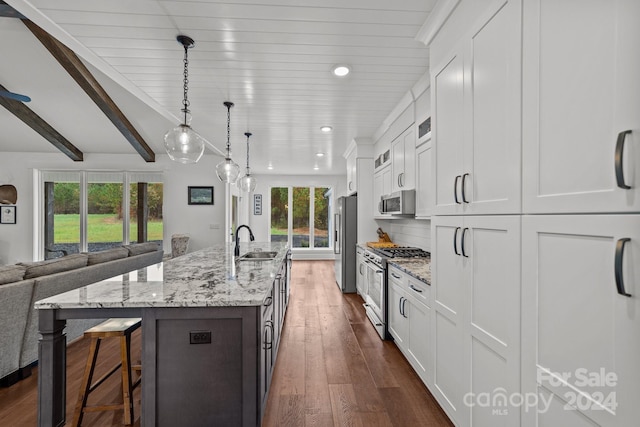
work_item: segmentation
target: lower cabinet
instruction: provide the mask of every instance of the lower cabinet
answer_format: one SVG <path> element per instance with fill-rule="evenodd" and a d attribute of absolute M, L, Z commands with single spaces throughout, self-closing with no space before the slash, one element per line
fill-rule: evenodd
<path fill-rule="evenodd" d="M 266 298 L 261 310 L 261 333 L 259 341 L 259 370 L 260 374 L 259 379 L 259 393 L 258 400 L 260 404 L 260 419 L 264 415 L 264 411 L 267 400 L 281 336 L 281 332 L 287 308 L 289 296 L 290 272 L 290 254 L 288 254 L 275 277 L 271 294 Z"/>
<path fill-rule="evenodd" d="M 430 306 L 430 286 L 408 275 L 395 267 L 390 266 L 388 273 L 389 305 L 389 323 L 388 328 L 397 345 L 425 384 L 429 385 L 432 381 L 430 333 L 431 311 Z"/>
<path fill-rule="evenodd" d="M 539 398 L 522 410 L 523 426 L 606 427 L 638 426 L 640 416 L 640 215 L 544 215 L 546 216 L 523 216 L 522 229 L 523 256 L 522 369 L 523 394 Z"/>
<path fill-rule="evenodd" d="M 365 262 L 364 254 L 364 250 L 360 247 L 356 247 L 356 260 L 357 264 L 356 277 L 356 289 L 358 294 L 364 297 L 367 293 L 367 268 Z"/>
<path fill-rule="evenodd" d="M 431 323 L 434 364 L 432 393 L 457 426 L 501 426 L 508 427 L 520 425 L 520 408 L 517 401 L 508 399 L 520 392 L 520 288 L 521 220 L 519 216 L 437 216 L 432 218 L 432 301 L 433 314 Z"/>

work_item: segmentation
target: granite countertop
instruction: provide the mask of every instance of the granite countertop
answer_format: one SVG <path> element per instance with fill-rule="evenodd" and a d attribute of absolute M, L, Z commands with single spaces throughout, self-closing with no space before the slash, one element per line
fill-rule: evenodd
<path fill-rule="evenodd" d="M 425 282 L 429 285 L 431 285 L 431 270 L 430 265 L 431 261 L 429 256 L 425 258 L 392 258 L 387 260 L 387 263 L 396 267 L 402 271 L 416 278 L 421 281 Z"/>
<path fill-rule="evenodd" d="M 276 275 L 285 258 L 288 248 L 287 243 L 275 242 L 240 243 L 240 254 L 257 250 L 278 252 L 273 261 L 235 261 L 233 254 L 234 243 L 218 245 L 194 252 L 103 281 L 41 300 L 34 303 L 37 309 L 80 308 L 113 308 L 249 306 L 261 305 L 271 289 Z"/>

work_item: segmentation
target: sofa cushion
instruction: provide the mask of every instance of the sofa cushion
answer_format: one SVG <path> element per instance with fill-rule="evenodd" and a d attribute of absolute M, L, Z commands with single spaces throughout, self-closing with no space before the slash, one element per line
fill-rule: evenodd
<path fill-rule="evenodd" d="M 124 247 L 118 247 L 101 251 L 93 252 L 88 253 L 88 265 L 92 265 L 114 260 L 128 257 L 129 253 L 128 249 Z"/>
<path fill-rule="evenodd" d="M 75 269 L 87 266 L 88 254 L 73 254 L 58 258 L 44 261 L 25 263 L 19 263 L 27 267 L 26 268 L 25 279 L 28 279 Z"/>
<path fill-rule="evenodd" d="M 123 246 L 129 250 L 129 256 L 133 256 L 155 251 L 159 250 L 159 245 L 155 242 L 146 242 L 142 243 L 139 243 L 128 245 Z"/>
<path fill-rule="evenodd" d="M 26 267 L 22 265 L 10 265 L 0 267 L 0 285 L 19 281 L 23 280 L 26 271 Z"/>

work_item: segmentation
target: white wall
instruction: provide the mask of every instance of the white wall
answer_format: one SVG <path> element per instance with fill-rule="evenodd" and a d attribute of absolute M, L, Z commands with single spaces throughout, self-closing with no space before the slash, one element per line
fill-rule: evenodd
<path fill-rule="evenodd" d="M 0 265 L 32 260 L 34 228 L 33 222 L 34 214 L 33 196 L 34 192 L 34 169 L 47 170 L 106 170 L 129 171 L 162 171 L 164 178 L 164 251 L 170 253 L 170 236 L 175 233 L 185 233 L 190 235 L 189 252 L 218 243 L 224 242 L 225 215 L 225 187 L 215 176 L 215 166 L 220 160 L 218 156 L 206 155 L 196 164 L 184 165 L 172 161 L 165 155 L 156 155 L 156 163 L 145 163 L 139 155 L 87 154 L 83 162 L 73 162 L 64 155 L 56 153 L 5 153 L 0 153 L 0 184 L 12 184 L 18 189 L 17 216 L 17 225 L 0 224 Z M 196 206 L 187 204 L 187 186 L 214 186 L 214 206 L 200 205 Z"/>

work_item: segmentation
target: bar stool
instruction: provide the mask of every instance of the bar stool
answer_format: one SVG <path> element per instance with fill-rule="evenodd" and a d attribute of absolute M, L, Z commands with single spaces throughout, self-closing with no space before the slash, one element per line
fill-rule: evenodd
<path fill-rule="evenodd" d="M 132 383 L 132 370 L 130 353 L 131 333 L 141 326 L 141 318 L 112 318 L 85 331 L 84 336 L 91 339 L 89 352 L 74 416 L 73 427 L 80 426 L 85 412 L 94 412 L 124 409 L 124 425 L 130 425 L 133 421 L 133 391 L 140 383 L 140 378 Z M 86 406 L 89 394 L 105 381 L 109 377 L 116 372 L 121 367 L 123 402 L 105 405 Z M 99 351 L 101 340 L 113 337 L 120 337 L 121 362 L 104 375 L 93 384 L 91 384 Z"/>

